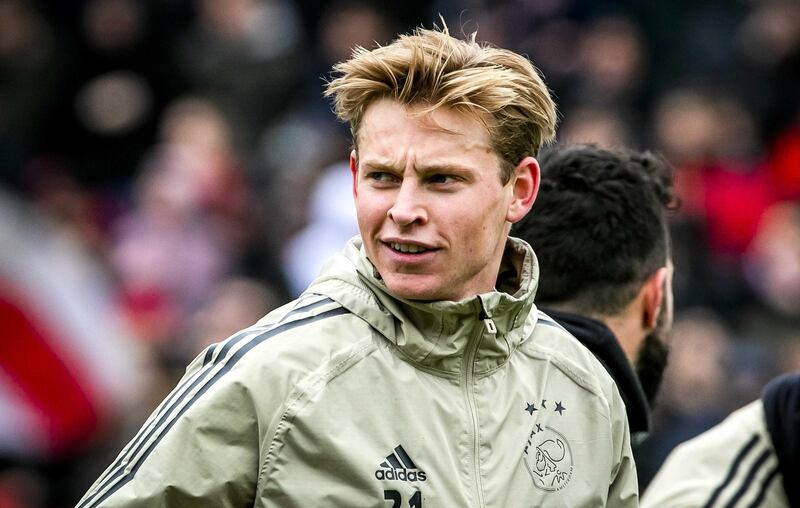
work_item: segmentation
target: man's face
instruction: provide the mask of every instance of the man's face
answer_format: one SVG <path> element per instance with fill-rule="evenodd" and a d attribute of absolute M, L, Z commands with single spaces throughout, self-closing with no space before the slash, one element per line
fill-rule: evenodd
<path fill-rule="evenodd" d="M 500 161 L 492 149 L 488 132 L 479 121 L 449 109 L 439 109 L 423 116 L 411 116 L 412 109 L 385 98 L 370 105 L 363 118 L 358 137 L 358 155 L 351 155 L 354 195 L 360 232 L 369 258 L 392 293 L 403 298 L 419 300 L 459 300 L 493 289 L 509 228 L 509 208 L 513 198 L 513 183 L 502 185 L 500 177 Z"/>
<path fill-rule="evenodd" d="M 646 397 L 651 408 L 655 402 L 668 361 L 669 351 L 669 336 L 671 332 L 673 320 L 672 263 L 668 262 L 668 274 L 664 284 L 664 295 L 661 301 L 660 309 L 654 330 L 646 335 L 638 350 L 635 368 Z"/>

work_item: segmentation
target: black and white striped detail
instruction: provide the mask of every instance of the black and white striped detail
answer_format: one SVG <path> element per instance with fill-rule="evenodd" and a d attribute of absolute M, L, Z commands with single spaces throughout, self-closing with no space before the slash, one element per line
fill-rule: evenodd
<path fill-rule="evenodd" d="M 142 464 L 183 414 L 212 386 L 252 349 L 271 337 L 300 326 L 349 312 L 331 299 L 317 295 L 310 295 L 297 301 L 295 307 L 274 323 L 269 323 L 244 330 L 222 342 L 211 346 L 204 353 L 202 366 L 191 375 L 183 378 L 145 423 L 138 433 L 96 483 L 94 487 L 75 508 L 94 508 L 132 479 Z"/>
<path fill-rule="evenodd" d="M 375 473 L 375 479 L 382 480 L 412 482 L 423 482 L 427 480 L 427 474 L 416 465 L 405 450 L 402 445 L 398 445 L 394 449 L 379 466 Z"/>
<path fill-rule="evenodd" d="M 539 324 L 554 327 L 566 332 L 569 333 L 562 325 L 558 323 L 552 318 L 543 312 L 539 311 L 538 313 L 537 324 Z"/>
<path fill-rule="evenodd" d="M 401 445 L 394 448 L 394 452 L 388 455 L 385 461 L 380 464 L 380 467 L 384 468 L 405 469 L 414 469 L 418 468 Z"/>
<path fill-rule="evenodd" d="M 703 508 L 753 508 L 761 506 L 764 501 L 768 490 L 778 473 L 778 467 L 777 458 L 768 442 L 759 435 L 755 433 L 737 452 L 733 458 L 722 481 L 711 494 Z"/>

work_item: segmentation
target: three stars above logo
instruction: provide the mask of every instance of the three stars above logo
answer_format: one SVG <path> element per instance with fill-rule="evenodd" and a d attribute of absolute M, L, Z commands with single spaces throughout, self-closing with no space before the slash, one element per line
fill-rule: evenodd
<path fill-rule="evenodd" d="M 525 411 L 532 415 L 541 408 L 543 409 L 547 409 L 546 403 L 548 399 L 542 399 L 540 406 L 540 408 L 538 408 L 533 404 L 526 402 L 526 406 Z M 563 415 L 563 413 L 567 408 L 563 405 L 561 401 L 557 401 L 556 406 L 553 410 L 559 413 L 559 415 Z"/>

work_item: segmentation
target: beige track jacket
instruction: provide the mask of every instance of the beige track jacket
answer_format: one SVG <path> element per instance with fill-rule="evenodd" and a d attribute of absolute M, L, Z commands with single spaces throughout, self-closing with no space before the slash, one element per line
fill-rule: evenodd
<path fill-rule="evenodd" d="M 623 403 L 609 375 L 591 353 L 532 304 L 539 270 L 531 248 L 521 240 L 509 240 L 500 289 L 458 302 L 420 303 L 396 299 L 387 293 L 356 236 L 300 298 L 266 316 L 259 323 L 206 350 L 189 367 L 183 379 L 77 506 L 216 507 L 558 507 L 637 506 L 637 484 Z"/>
<path fill-rule="evenodd" d="M 721 423 L 704 433 L 680 445 L 672 452 L 647 489 L 641 506 L 657 508 L 698 507 L 764 507 L 781 508 L 790 506 L 783 488 L 777 457 L 765 422 L 764 405 L 759 399 L 734 412 Z"/>

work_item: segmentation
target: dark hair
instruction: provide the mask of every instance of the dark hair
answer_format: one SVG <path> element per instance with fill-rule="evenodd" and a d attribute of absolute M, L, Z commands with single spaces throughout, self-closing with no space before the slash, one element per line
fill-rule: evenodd
<path fill-rule="evenodd" d="M 649 152 L 638 152 L 622 149 L 609 150 L 592 145 L 577 145 L 552 149 L 543 155 L 541 162 L 542 176 L 539 194 L 531 212 L 513 228 L 514 234 L 532 244 L 540 265 L 540 278 L 537 294 L 537 304 L 566 304 L 574 312 L 605 315 L 613 315 L 623 310 L 635 296 L 646 279 L 659 268 L 665 266 L 670 255 L 670 244 L 666 213 L 676 207 L 672 186 L 672 169 L 662 158 Z"/>

